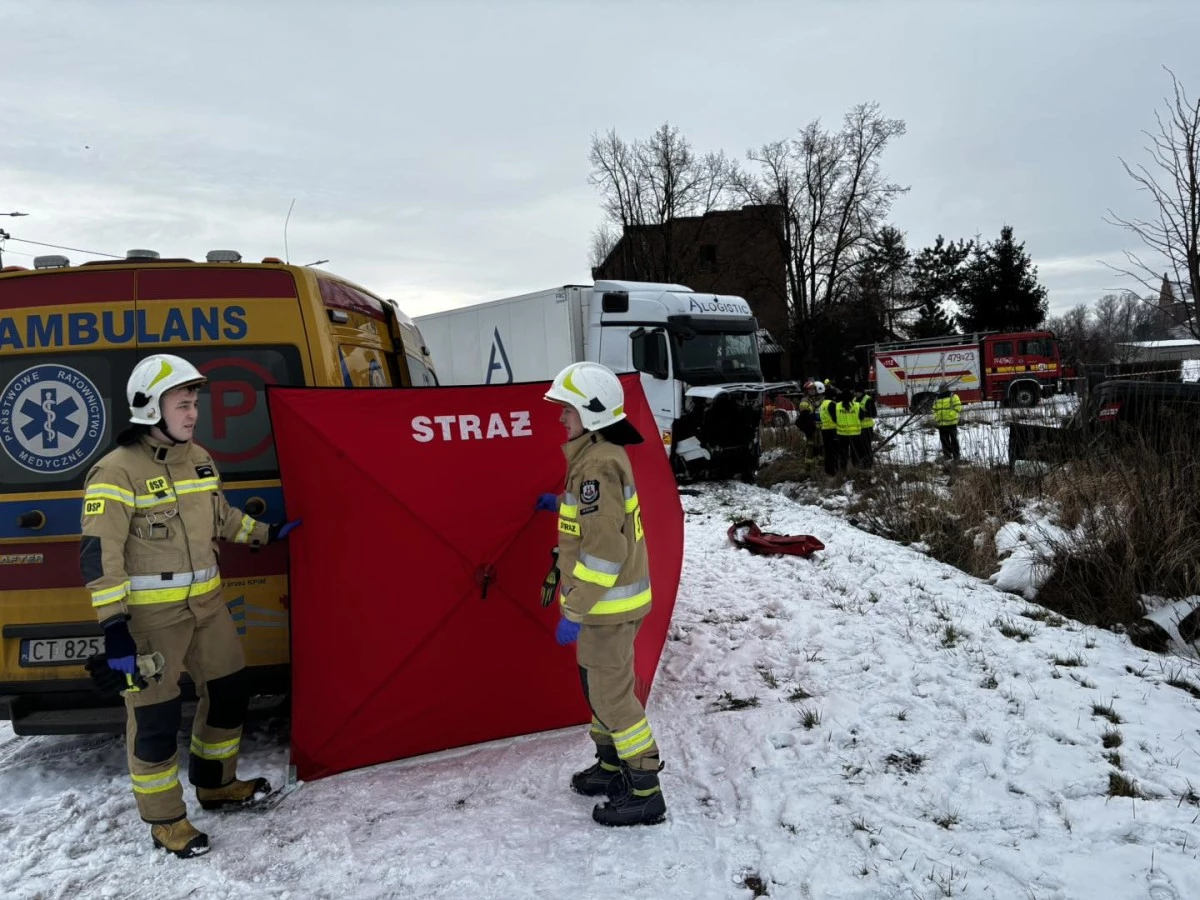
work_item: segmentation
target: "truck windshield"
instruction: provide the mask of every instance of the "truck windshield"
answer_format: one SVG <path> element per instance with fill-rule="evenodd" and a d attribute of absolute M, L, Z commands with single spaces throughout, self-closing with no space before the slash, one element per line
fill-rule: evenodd
<path fill-rule="evenodd" d="M 691 384 L 706 384 L 726 382 L 737 382 L 761 379 L 761 370 L 756 339 L 754 333 L 708 332 L 696 332 L 687 338 L 675 332 L 672 336 L 676 374 L 681 380 Z"/>

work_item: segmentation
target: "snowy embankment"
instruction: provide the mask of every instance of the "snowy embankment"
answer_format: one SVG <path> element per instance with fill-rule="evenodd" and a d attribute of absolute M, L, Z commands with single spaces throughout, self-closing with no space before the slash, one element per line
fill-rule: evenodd
<path fill-rule="evenodd" d="M 1192 898 L 1200 896 L 1200 702 L 1179 685 L 1200 685 L 1200 671 L 1135 649 L 1122 637 L 1046 617 L 1024 601 L 894 543 L 858 531 L 836 516 L 762 489 L 726 483 L 683 496 L 688 518 L 685 574 L 649 710 L 664 756 L 668 822 L 653 828 L 605 830 L 590 821 L 591 801 L 564 788 L 572 770 L 591 760 L 584 729 L 534 735 L 349 773 L 307 785 L 270 813 L 193 817 L 213 838 L 209 856 L 182 862 L 153 852 L 129 792 L 118 738 L 16 738 L 0 725 L 0 897 L 214 898 L 218 897 L 593 898 L 933 898 Z M 812 560 L 754 557 L 729 545 L 724 532 L 733 517 L 752 516 L 768 531 L 816 534 L 828 547 Z M 282 778 L 287 752 L 277 739 L 261 732 L 250 741 L 241 771 Z M 561 678 L 576 678 L 570 654 L 564 651 Z"/>

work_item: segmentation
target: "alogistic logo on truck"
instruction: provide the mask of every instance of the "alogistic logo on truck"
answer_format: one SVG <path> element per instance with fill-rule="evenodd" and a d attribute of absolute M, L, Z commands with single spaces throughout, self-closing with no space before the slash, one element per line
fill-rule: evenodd
<path fill-rule="evenodd" d="M 689 312 L 698 313 L 723 313 L 737 315 L 750 315 L 751 311 L 747 303 L 728 300 L 720 300 L 714 296 L 712 300 L 706 301 L 693 298 L 689 300 Z"/>

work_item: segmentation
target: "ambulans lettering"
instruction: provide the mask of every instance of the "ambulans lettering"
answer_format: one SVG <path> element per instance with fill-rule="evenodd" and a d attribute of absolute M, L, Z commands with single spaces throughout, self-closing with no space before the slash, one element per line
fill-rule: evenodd
<path fill-rule="evenodd" d="M 506 414 L 497 412 L 491 413 L 485 421 L 481 416 L 470 414 L 413 417 L 411 422 L 413 439 L 424 444 L 439 438 L 444 441 L 461 440 L 459 441 L 532 436 L 531 417 L 529 411 L 513 411 Z"/>
<path fill-rule="evenodd" d="M 96 453 L 105 439 L 106 413 L 102 396 L 94 384 L 82 373 L 72 368 L 55 364 L 44 364 L 31 367 L 17 374 L 0 393 L 0 446 L 21 468 L 40 473 L 65 473 L 81 466 Z"/>
<path fill-rule="evenodd" d="M 88 346 L 102 341 L 117 345 L 135 343 L 144 346 L 156 344 L 245 339 L 248 331 L 245 310 L 242 306 L 175 308 L 167 309 L 165 320 L 160 327 L 152 327 L 148 321 L 148 310 L 144 308 L 98 312 L 85 311 L 65 313 L 32 314 L 24 318 L 23 329 L 15 317 L 0 317 L 0 351 Z"/>
<path fill-rule="evenodd" d="M 711 300 L 704 301 L 693 298 L 689 300 L 689 311 L 696 313 L 721 313 L 739 315 L 751 315 L 750 307 L 745 302 L 726 300 L 721 300 L 714 296 Z"/>

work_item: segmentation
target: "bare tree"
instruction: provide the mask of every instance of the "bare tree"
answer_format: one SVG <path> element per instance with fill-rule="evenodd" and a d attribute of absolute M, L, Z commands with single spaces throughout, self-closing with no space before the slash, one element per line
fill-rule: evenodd
<path fill-rule="evenodd" d="M 600 267 L 608 258 L 620 239 L 620 235 L 610 221 L 605 220 L 592 232 L 591 247 L 589 255 L 590 264 L 593 269 Z"/>
<path fill-rule="evenodd" d="M 803 128 L 795 138 L 771 142 L 746 154 L 758 171 L 735 173 L 735 187 L 743 202 L 759 207 L 772 220 L 786 265 L 788 301 L 793 327 L 793 341 L 806 370 L 813 368 L 813 327 L 816 320 L 841 299 L 857 266 L 863 262 L 896 196 L 908 190 L 883 178 L 879 161 L 890 140 L 906 133 L 903 120 L 885 118 L 875 102 L 856 106 L 845 115 L 840 131 L 826 131 L 816 119 Z"/>
<path fill-rule="evenodd" d="M 1197 303 L 1200 299 L 1200 100 L 1191 101 L 1173 72 L 1166 69 L 1171 78 L 1173 91 L 1165 100 L 1165 110 L 1155 112 L 1157 130 L 1144 132 L 1150 143 L 1145 149 L 1150 158 L 1149 163 L 1133 165 L 1121 159 L 1124 169 L 1141 190 L 1149 194 L 1155 209 L 1150 219 L 1124 218 L 1109 212 L 1107 221 L 1130 231 L 1148 248 L 1167 262 L 1176 282 L 1190 289 L 1190 302 L 1177 305 L 1172 313 L 1176 325 L 1181 325 L 1200 340 L 1200 321 L 1197 317 Z M 1126 251 L 1129 268 L 1112 267 L 1140 282 L 1150 292 L 1156 293 L 1161 272 L 1157 260 L 1144 261 L 1138 254 Z"/>
<path fill-rule="evenodd" d="M 679 278 L 677 252 L 673 239 L 673 220 L 683 217 L 702 215 L 721 206 L 736 166 L 722 151 L 698 156 L 676 127 L 664 122 L 649 139 L 626 143 L 613 129 L 602 135 L 593 135 L 589 157 L 591 168 L 589 182 L 600 191 L 608 236 L 614 238 L 604 254 L 605 259 L 623 236 L 620 251 L 626 255 L 622 269 L 645 281 L 671 281 Z M 593 261 L 598 250 L 605 240 L 593 238 Z"/>
<path fill-rule="evenodd" d="M 1130 344 L 1144 339 L 1153 326 L 1154 308 L 1132 291 L 1120 295 L 1114 294 L 1105 295 L 1095 305 L 1093 321 L 1093 345 L 1097 354 L 1109 361 L 1123 364 L 1136 361 L 1140 352 Z"/>

